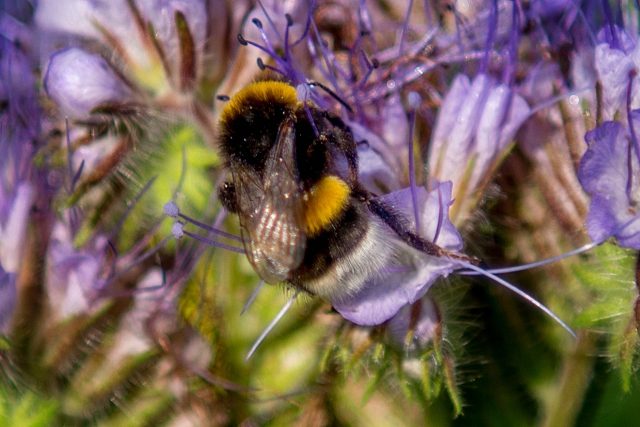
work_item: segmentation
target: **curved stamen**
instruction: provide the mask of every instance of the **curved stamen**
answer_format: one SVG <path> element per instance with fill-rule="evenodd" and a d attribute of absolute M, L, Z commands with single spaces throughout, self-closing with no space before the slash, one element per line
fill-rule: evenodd
<path fill-rule="evenodd" d="M 540 310 L 552 319 L 564 329 L 572 336 L 575 338 L 576 336 L 575 332 L 553 312 L 543 304 L 522 290 L 500 277 L 470 263 L 458 260 L 454 261 L 461 266 L 470 270 L 476 271 L 480 274 L 492 280 L 499 285 L 509 290 Z"/>
<path fill-rule="evenodd" d="M 241 237 L 234 234 L 223 231 L 215 227 L 210 226 L 193 218 L 186 215 L 182 213 L 174 202 L 168 202 L 164 207 L 164 213 L 168 216 L 175 218 L 180 218 L 191 224 L 192 224 L 203 230 L 219 235 L 226 238 L 240 242 L 243 241 Z"/>
<path fill-rule="evenodd" d="M 260 280 L 259 284 L 256 286 L 243 306 L 240 315 L 244 314 L 252 305 L 256 299 L 259 293 L 265 284 L 265 280 Z"/>
<path fill-rule="evenodd" d="M 488 22 L 488 26 L 489 26 L 485 43 L 485 55 L 480 65 L 480 74 L 486 74 L 488 70 L 490 55 L 495 38 L 496 29 L 498 25 L 498 9 L 497 0 L 492 1 L 490 16 Z"/>
<path fill-rule="evenodd" d="M 291 307 L 296 299 L 300 292 L 301 291 L 296 291 L 294 295 L 289 299 L 275 317 L 264 330 L 256 340 L 249 351 L 245 358 L 245 361 L 248 361 L 253 355 L 259 346 L 273 329 L 277 324 L 284 316 Z"/>
<path fill-rule="evenodd" d="M 527 270 L 543 266 L 557 262 L 569 257 L 587 252 L 603 243 L 601 242 L 592 242 L 563 254 L 551 257 L 534 262 L 511 267 L 488 269 L 485 271 L 495 274 L 513 273 Z M 476 271 L 462 271 L 457 274 L 466 275 L 480 275 L 483 274 Z"/>
<path fill-rule="evenodd" d="M 420 103 L 420 97 L 415 91 L 408 94 L 408 102 L 410 107 L 409 118 L 409 132 L 407 144 L 408 152 L 408 160 L 410 188 L 414 215 L 416 232 L 420 234 L 421 227 L 417 196 L 417 190 L 415 172 L 414 147 L 414 134 L 417 108 L 418 110 Z M 437 239 L 438 231 L 434 240 Z"/>

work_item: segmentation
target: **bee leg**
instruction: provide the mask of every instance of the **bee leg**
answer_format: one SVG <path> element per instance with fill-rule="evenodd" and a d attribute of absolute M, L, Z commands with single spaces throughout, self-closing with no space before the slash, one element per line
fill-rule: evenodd
<path fill-rule="evenodd" d="M 406 243 L 410 246 L 428 255 L 437 256 L 442 256 L 444 250 L 437 245 L 424 239 L 407 229 L 401 217 L 383 203 L 378 200 L 369 197 L 366 202 L 370 211 L 381 219 L 390 228 Z"/>
<path fill-rule="evenodd" d="M 464 261 L 475 265 L 479 264 L 479 260 L 469 256 L 447 250 L 434 243 L 423 238 L 417 234 L 409 230 L 405 224 L 402 216 L 397 213 L 380 201 L 372 198 L 370 192 L 368 195 L 365 190 L 361 190 L 361 200 L 366 203 L 370 211 L 381 219 L 388 226 L 408 245 L 430 256 L 443 257 Z"/>
<path fill-rule="evenodd" d="M 238 211 L 235 186 L 232 182 L 224 182 L 218 189 L 218 197 L 221 203 L 226 210 L 232 213 L 237 213 Z"/>

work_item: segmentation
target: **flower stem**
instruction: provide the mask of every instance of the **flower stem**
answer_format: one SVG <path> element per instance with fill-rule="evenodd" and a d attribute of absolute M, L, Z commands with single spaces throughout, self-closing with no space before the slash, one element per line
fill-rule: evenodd
<path fill-rule="evenodd" d="M 573 351 L 567 355 L 563 366 L 558 385 L 547 398 L 543 409 L 544 417 L 541 423 L 542 427 L 560 427 L 573 425 L 579 412 L 591 379 L 595 361 L 593 354 L 595 350 L 596 338 L 594 334 L 586 331 L 579 331 Z"/>

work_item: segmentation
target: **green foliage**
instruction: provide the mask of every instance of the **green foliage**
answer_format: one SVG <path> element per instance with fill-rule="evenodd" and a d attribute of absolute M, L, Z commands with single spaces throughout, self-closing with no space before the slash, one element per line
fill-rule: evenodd
<path fill-rule="evenodd" d="M 0 426 L 7 427 L 47 427 L 55 425 L 60 411 L 59 402 L 54 396 L 47 398 L 36 394 L 32 392 L 19 393 L 14 390 L 10 390 L 4 385 L 0 387 Z"/>

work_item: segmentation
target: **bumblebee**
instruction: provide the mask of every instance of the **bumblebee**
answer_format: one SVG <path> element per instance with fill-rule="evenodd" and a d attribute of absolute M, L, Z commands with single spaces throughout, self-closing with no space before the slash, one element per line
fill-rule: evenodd
<path fill-rule="evenodd" d="M 285 282 L 297 288 L 332 301 L 355 293 L 407 245 L 428 255 L 470 259 L 461 255 L 453 254 L 422 238 L 408 229 L 404 218 L 365 189 L 358 181 L 358 163 L 357 146 L 351 131 L 339 117 L 308 102 L 299 101 L 296 89 L 286 81 L 264 80 L 250 84 L 233 96 L 221 112 L 219 127 L 219 147 L 229 173 L 228 179 L 219 189 L 220 200 L 227 210 L 238 215 L 246 254 L 257 273 L 267 283 Z"/>

